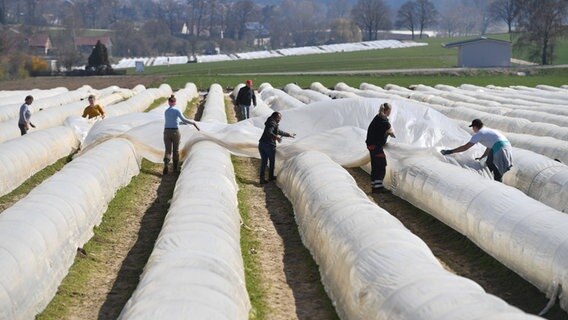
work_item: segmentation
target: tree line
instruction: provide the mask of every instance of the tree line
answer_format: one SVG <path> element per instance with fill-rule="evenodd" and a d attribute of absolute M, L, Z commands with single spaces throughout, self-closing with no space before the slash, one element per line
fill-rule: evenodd
<path fill-rule="evenodd" d="M 499 25 L 506 26 L 511 36 L 515 35 L 516 45 L 528 51 L 531 58 L 543 64 L 549 64 L 553 59 L 558 40 L 566 34 L 568 0 L 410 0 L 405 2 L 396 10 L 390 8 L 384 0 L 357 0 L 354 4 L 348 0 L 281 0 L 275 4 L 260 5 L 251 0 L 0 0 L 0 22 L 3 26 L 17 24 L 29 27 L 28 32 L 38 32 L 41 28 L 58 27 L 66 30 L 55 35 L 56 48 L 67 56 L 73 55 L 73 46 L 69 40 L 83 29 L 112 29 L 113 56 L 144 56 L 170 54 L 194 55 L 219 48 L 224 52 L 232 52 L 256 48 L 267 49 L 382 39 L 387 31 L 397 28 L 408 29 L 412 38 L 423 38 L 426 30 L 435 30 L 448 37 L 485 34 Z M 7 45 L 5 40 L 0 46 L 0 52 Z"/>

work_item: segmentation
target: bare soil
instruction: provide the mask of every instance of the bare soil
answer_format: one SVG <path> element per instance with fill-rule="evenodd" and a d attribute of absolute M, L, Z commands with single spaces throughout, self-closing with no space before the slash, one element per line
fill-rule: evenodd
<path fill-rule="evenodd" d="M 161 165 L 154 165 L 151 170 L 144 173 L 154 176 L 151 181 L 135 192 L 139 194 L 137 203 L 129 211 L 128 217 L 119 229 L 115 230 L 112 239 L 105 239 L 103 245 L 104 249 L 98 256 L 93 256 L 88 252 L 84 255 L 78 255 L 76 259 L 91 259 L 95 261 L 97 266 L 95 272 L 86 275 L 87 283 L 76 295 L 65 319 L 83 320 L 88 319 L 116 319 L 137 285 L 144 266 L 149 258 L 155 242 L 161 229 L 170 198 L 177 179 L 176 175 L 161 176 Z M 94 238 L 90 241 L 99 241 Z"/>
<path fill-rule="evenodd" d="M 262 185 L 259 182 L 259 173 L 260 159 L 238 158 L 239 169 L 236 173 L 237 179 L 241 182 L 240 186 L 248 196 L 246 200 L 250 211 L 249 228 L 252 228 L 254 237 L 260 240 L 260 247 L 256 250 L 261 262 L 260 267 L 263 287 L 268 308 L 266 319 L 282 320 L 287 319 L 338 319 L 328 297 L 325 292 L 321 283 L 318 268 L 309 252 L 302 243 L 295 220 L 291 204 L 274 182 Z M 238 107 L 234 106 L 232 113 L 228 115 L 230 122 L 234 122 Z"/>

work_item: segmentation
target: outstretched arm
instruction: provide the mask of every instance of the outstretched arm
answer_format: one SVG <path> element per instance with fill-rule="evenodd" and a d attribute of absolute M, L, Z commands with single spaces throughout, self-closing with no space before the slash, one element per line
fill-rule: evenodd
<path fill-rule="evenodd" d="M 471 148 L 474 144 L 470 142 L 467 143 L 454 149 L 446 149 L 441 151 L 442 154 L 445 155 L 450 154 L 463 152 Z"/>

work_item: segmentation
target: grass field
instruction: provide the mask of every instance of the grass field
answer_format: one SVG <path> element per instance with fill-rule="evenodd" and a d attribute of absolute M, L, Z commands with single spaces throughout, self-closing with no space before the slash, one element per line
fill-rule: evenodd
<path fill-rule="evenodd" d="M 255 81 L 257 85 L 263 82 L 270 82 L 275 88 L 294 82 L 303 87 L 307 87 L 313 82 L 317 81 L 330 88 L 340 81 L 357 87 L 362 81 L 380 85 L 394 83 L 405 86 L 420 83 L 430 85 L 442 83 L 452 85 L 467 83 L 482 85 L 520 85 L 533 86 L 539 84 L 557 85 L 568 84 L 568 69 L 530 71 L 521 76 L 514 72 L 499 72 L 481 69 L 467 72 L 441 72 L 437 74 L 379 74 L 371 70 L 418 69 L 433 68 L 453 68 L 457 63 L 457 49 L 447 49 L 442 47 L 443 43 L 458 41 L 466 38 L 433 38 L 424 40 L 428 46 L 397 49 L 390 49 L 297 56 L 250 60 L 203 63 L 150 67 L 146 67 L 145 74 L 162 74 L 168 77 L 166 81 L 174 88 L 182 87 L 186 82 L 194 82 L 201 90 L 205 90 L 213 83 L 218 83 L 226 88 L 231 88 L 249 78 Z M 282 75 L 260 75 L 264 73 L 293 72 L 317 72 L 319 71 L 369 71 L 369 74 L 310 75 L 306 74 Z M 568 40 L 563 40 L 560 46 L 556 49 L 559 57 L 554 63 L 568 63 Z M 490 37 L 508 40 L 508 34 L 490 35 Z M 514 58 L 525 58 L 521 53 L 514 51 Z M 256 73 L 259 75 L 237 75 L 241 73 Z M 134 70 L 128 70 L 131 75 Z"/>

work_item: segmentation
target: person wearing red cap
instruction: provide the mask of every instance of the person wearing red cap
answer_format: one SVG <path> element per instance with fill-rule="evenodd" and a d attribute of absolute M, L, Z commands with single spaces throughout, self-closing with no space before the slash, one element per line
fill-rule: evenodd
<path fill-rule="evenodd" d="M 447 155 L 466 151 L 478 142 L 486 147 L 484 154 L 480 157 L 476 158 L 477 161 L 487 156 L 486 164 L 492 173 L 496 181 L 502 182 L 502 177 L 512 166 L 512 148 L 509 141 L 504 135 L 497 131 L 489 128 L 485 128 L 483 122 L 479 119 L 474 119 L 469 127 L 471 127 L 474 133 L 469 142 L 459 147 L 452 149 L 447 149 L 441 150 L 442 155 Z"/>
<path fill-rule="evenodd" d="M 252 105 L 256 106 L 256 97 L 253 90 L 252 85 L 252 80 L 247 80 L 245 86 L 238 91 L 236 102 L 240 107 L 243 119 L 248 119 L 250 114 L 250 106 Z"/>

